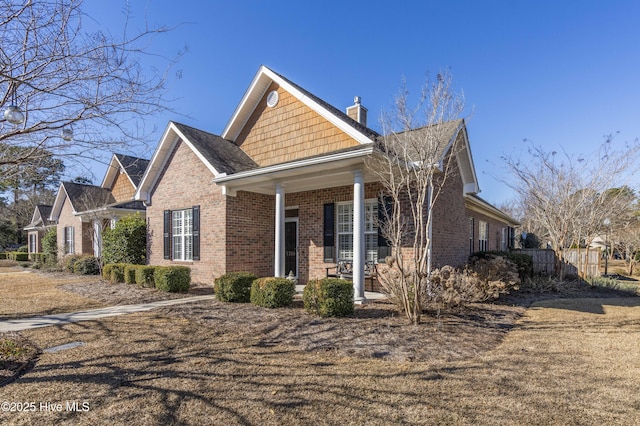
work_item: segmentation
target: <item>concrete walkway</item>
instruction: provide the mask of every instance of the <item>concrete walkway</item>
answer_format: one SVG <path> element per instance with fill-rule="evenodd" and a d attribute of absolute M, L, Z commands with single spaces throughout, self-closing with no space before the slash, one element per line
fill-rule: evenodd
<path fill-rule="evenodd" d="M 56 314 L 29 318 L 25 318 L 0 321 L 0 332 L 15 332 L 30 329 L 58 325 L 62 325 L 75 322 L 92 320 L 121 315 L 152 310 L 157 307 L 168 306 L 214 299 L 215 295 L 205 295 L 166 300 L 140 304 L 113 306 L 77 312 Z"/>
<path fill-rule="evenodd" d="M 168 306 L 214 299 L 215 295 L 204 295 L 175 299 L 165 300 L 140 304 L 114 306 L 83 311 L 48 315 L 28 318 L 15 319 L 0 321 L 0 332 L 15 332 L 29 329 L 59 325 L 76 322 L 93 320 L 120 315 L 152 310 L 157 307 Z M 385 299 L 386 297 L 379 293 L 369 292 L 365 292 L 365 298 L 368 300 L 376 300 Z M 296 289 L 297 294 L 301 297 L 304 286 L 297 284 Z"/>

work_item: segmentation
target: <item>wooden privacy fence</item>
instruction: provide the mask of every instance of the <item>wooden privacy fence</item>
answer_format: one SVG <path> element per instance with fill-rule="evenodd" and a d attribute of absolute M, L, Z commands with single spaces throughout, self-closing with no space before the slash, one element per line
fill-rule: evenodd
<path fill-rule="evenodd" d="M 586 276 L 600 276 L 601 272 L 600 267 L 601 251 L 598 247 L 597 249 L 589 249 L 587 262 L 587 249 L 570 249 L 564 251 L 565 261 L 565 276 L 578 275 L 578 267 L 580 266 L 583 271 L 586 271 Z M 533 274 L 552 275 L 556 273 L 556 253 L 551 249 L 514 249 L 513 252 L 531 256 L 533 263 Z M 578 262 L 578 253 L 580 253 L 581 262 Z"/>
<path fill-rule="evenodd" d="M 533 270 L 534 274 L 543 275 L 553 275 L 555 272 L 556 259 L 555 252 L 550 249 L 513 249 L 513 253 L 523 254 L 531 256 L 533 263 Z"/>
<path fill-rule="evenodd" d="M 600 268 L 601 250 L 600 248 L 592 248 L 588 251 L 584 249 L 570 249 L 564 251 L 565 261 L 565 275 L 580 275 L 578 268 L 585 272 L 585 277 L 601 276 Z M 580 263 L 578 260 L 580 255 Z"/>

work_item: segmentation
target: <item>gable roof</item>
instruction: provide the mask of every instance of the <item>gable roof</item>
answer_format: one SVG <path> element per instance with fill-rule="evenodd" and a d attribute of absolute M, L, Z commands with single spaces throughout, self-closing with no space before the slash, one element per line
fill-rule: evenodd
<path fill-rule="evenodd" d="M 194 128 L 180 123 L 170 121 L 155 151 L 139 184 L 134 199 L 150 202 L 150 194 L 166 165 L 178 141 L 183 141 L 212 173 L 214 178 L 252 169 L 257 167 L 256 163 L 234 143 L 217 135 Z"/>
<path fill-rule="evenodd" d="M 61 183 L 60 187 L 51 211 L 50 219 L 57 221 L 60 215 L 65 199 L 68 199 L 74 213 L 75 214 L 93 210 L 112 204 L 116 202 L 110 191 L 108 189 L 98 186 L 82 184 L 66 181 Z"/>
<path fill-rule="evenodd" d="M 55 223 L 49 219 L 52 207 L 51 205 L 42 205 L 40 204 L 35 206 L 34 212 L 30 223 L 26 227 L 22 228 L 26 230 L 39 228 L 56 225 Z"/>
<path fill-rule="evenodd" d="M 113 155 L 106 172 L 101 187 L 106 188 L 111 188 L 115 181 L 120 171 L 124 171 L 134 188 L 136 190 L 140 182 L 149 163 L 149 160 L 116 153 Z"/>
<path fill-rule="evenodd" d="M 371 144 L 378 135 L 376 132 L 362 125 L 345 114 L 279 74 L 262 65 L 259 69 L 232 116 L 222 133 L 222 137 L 231 141 L 235 141 L 270 86 L 274 82 L 311 109 L 347 134 L 355 140 L 362 144 Z"/>
<path fill-rule="evenodd" d="M 427 138 L 431 137 L 429 133 L 438 132 L 438 136 L 434 136 L 443 142 L 438 148 L 439 152 L 437 155 L 440 163 L 444 160 L 445 156 L 458 138 L 461 141 L 456 152 L 456 158 L 464 187 L 464 194 L 474 194 L 480 192 L 476 173 L 471 152 L 466 126 L 464 119 L 457 119 L 445 122 L 397 133 L 398 135 L 409 134 L 419 140 L 423 137 Z M 410 160 L 412 156 L 411 148 L 410 146 L 407 154 Z M 378 145 L 380 145 L 384 135 L 377 138 Z"/>
<path fill-rule="evenodd" d="M 210 133 L 179 123 L 174 123 L 175 125 L 199 153 L 221 174 L 229 174 L 249 170 L 257 167 L 257 164 L 239 147 L 234 143 L 225 139 L 220 136 Z"/>

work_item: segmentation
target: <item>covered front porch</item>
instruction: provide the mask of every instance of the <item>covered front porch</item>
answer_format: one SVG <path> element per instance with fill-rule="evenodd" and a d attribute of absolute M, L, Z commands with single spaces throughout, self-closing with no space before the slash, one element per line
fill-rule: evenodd
<path fill-rule="evenodd" d="M 380 186 L 375 183 L 375 176 L 367 170 L 365 160 L 372 152 L 371 145 L 298 161 L 250 170 L 232 175 L 215 178 L 213 182 L 220 186 L 226 196 L 235 197 L 242 191 L 272 195 L 274 204 L 273 215 L 273 275 L 280 277 L 294 275 L 302 285 L 311 279 L 323 278 L 328 267 L 334 267 L 338 260 L 352 261 L 355 302 L 360 303 L 370 298 L 377 298 L 376 294 L 365 292 L 365 261 L 372 261 L 371 244 L 377 241 L 377 234 L 373 227 L 371 216 L 377 212 L 377 200 Z M 334 231 L 328 231 L 327 221 L 331 221 Z M 327 208 L 337 204 L 339 209 Z"/>

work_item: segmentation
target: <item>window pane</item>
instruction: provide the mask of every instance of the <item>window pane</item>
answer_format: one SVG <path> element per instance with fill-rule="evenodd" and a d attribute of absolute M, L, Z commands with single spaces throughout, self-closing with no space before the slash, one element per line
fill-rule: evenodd
<path fill-rule="evenodd" d="M 365 234 L 365 257 L 366 261 L 376 262 L 377 260 L 378 249 L 377 244 L 377 233 L 373 234 Z"/>
<path fill-rule="evenodd" d="M 353 260 L 353 234 L 340 234 L 338 241 L 339 246 L 338 249 L 338 258 L 341 260 Z"/>
<path fill-rule="evenodd" d="M 174 234 L 173 239 L 173 259 L 178 260 L 183 260 L 182 253 L 182 237 L 180 236 L 175 236 Z"/>

